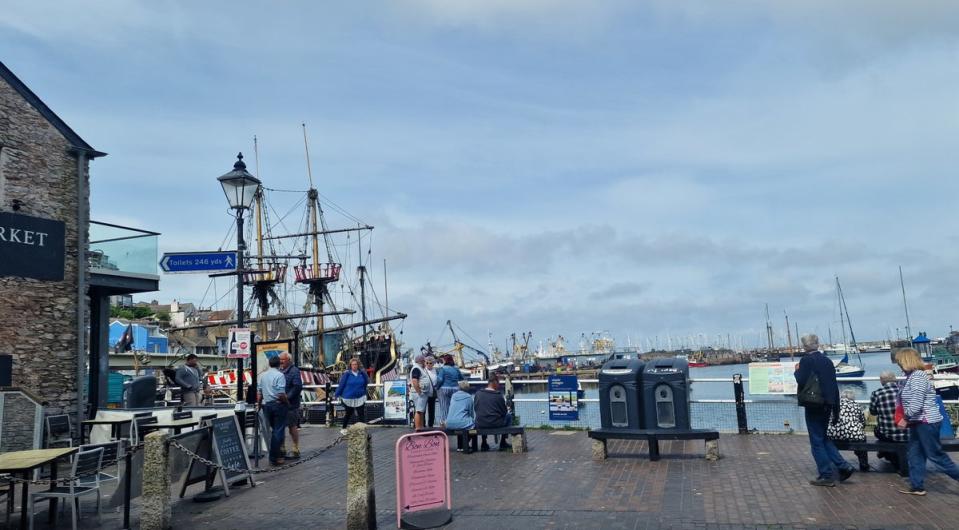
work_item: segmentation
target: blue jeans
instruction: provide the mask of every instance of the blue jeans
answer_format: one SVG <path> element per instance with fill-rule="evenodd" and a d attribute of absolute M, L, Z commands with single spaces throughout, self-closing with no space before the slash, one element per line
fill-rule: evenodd
<path fill-rule="evenodd" d="M 924 482 L 927 460 L 932 462 L 951 478 L 959 481 L 959 469 L 953 461 L 943 452 L 940 440 L 940 421 L 932 424 L 921 423 L 909 426 L 908 456 L 910 484 L 913 489 L 924 489 Z"/>
<path fill-rule="evenodd" d="M 828 480 L 834 478 L 834 467 L 843 470 L 853 469 L 851 465 L 843 458 L 833 443 L 826 435 L 830 416 L 824 408 L 808 407 L 805 410 L 805 417 L 810 444 L 811 452 L 817 467 L 819 478 Z"/>
<path fill-rule="evenodd" d="M 264 404 L 263 408 L 265 412 L 267 420 L 271 428 L 271 434 L 269 450 L 269 459 L 272 464 L 285 455 L 280 454 L 280 449 L 283 444 L 285 435 L 285 431 L 287 424 L 287 417 L 289 408 L 281 402 L 273 402 Z"/>

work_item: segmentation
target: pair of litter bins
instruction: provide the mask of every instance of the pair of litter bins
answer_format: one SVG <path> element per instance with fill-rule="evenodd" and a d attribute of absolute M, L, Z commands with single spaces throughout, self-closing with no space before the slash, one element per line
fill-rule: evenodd
<path fill-rule="evenodd" d="M 686 360 L 678 358 L 660 358 L 646 362 L 636 359 L 618 359 L 607 362 L 598 373 L 602 429 L 620 429 L 629 430 L 644 429 L 687 430 L 691 429 L 689 398 L 688 365 Z"/>

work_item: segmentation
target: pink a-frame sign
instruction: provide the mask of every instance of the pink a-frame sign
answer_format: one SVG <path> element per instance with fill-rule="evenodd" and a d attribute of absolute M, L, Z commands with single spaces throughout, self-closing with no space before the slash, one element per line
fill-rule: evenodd
<path fill-rule="evenodd" d="M 441 431 L 427 431 L 408 434 L 400 437 L 395 445 L 397 492 L 397 528 L 428 528 L 445 524 L 450 521 L 452 513 L 449 444 L 447 435 Z"/>

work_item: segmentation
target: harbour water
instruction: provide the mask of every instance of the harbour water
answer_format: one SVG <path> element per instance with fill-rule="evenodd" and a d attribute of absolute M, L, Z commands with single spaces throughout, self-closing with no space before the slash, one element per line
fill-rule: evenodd
<path fill-rule="evenodd" d="M 691 388 L 691 413 L 693 428 L 707 428 L 734 433 L 737 429 L 735 404 L 731 402 L 712 402 L 716 400 L 734 400 L 732 378 L 734 374 L 741 374 L 748 379 L 748 364 L 742 364 L 690 368 Z M 599 427 L 599 392 L 597 384 L 582 384 L 585 398 L 579 407 L 579 420 L 574 422 L 557 422 L 548 420 L 545 385 L 539 384 L 529 385 L 515 384 L 516 408 L 522 423 L 529 426 L 549 425 L 553 427 Z M 754 395 L 749 393 L 748 381 L 743 386 L 746 393 L 748 426 L 766 432 L 804 431 L 803 410 L 797 406 L 793 396 L 770 395 Z M 861 354 L 862 363 L 866 369 L 865 377 L 878 377 L 883 371 L 889 370 L 900 376 L 901 372 L 891 361 L 889 351 Z M 877 380 L 861 382 L 841 382 L 840 389 L 853 389 L 856 400 L 868 400 L 871 392 L 881 386 Z M 702 382 L 695 379 L 724 379 L 724 382 Z M 850 364 L 858 364 L 859 358 L 851 356 Z M 787 357 L 782 362 L 790 362 Z"/>

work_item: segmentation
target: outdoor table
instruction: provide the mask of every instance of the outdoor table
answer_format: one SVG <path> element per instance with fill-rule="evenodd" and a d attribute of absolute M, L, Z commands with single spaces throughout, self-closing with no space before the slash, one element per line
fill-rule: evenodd
<path fill-rule="evenodd" d="M 76 447 L 64 448 L 17 451 L 0 454 L 0 473 L 20 473 L 23 479 L 21 494 L 21 511 L 20 528 L 25 530 L 28 526 L 27 510 L 29 494 L 28 488 L 31 474 L 33 470 L 52 462 L 50 478 L 51 482 L 51 490 L 57 485 L 53 482 L 57 477 L 57 468 L 55 461 L 60 458 L 70 455 L 78 451 Z M 51 525 L 55 525 L 57 498 L 50 498 L 49 511 L 49 517 Z"/>
<path fill-rule="evenodd" d="M 131 423 L 134 418 L 107 418 L 103 419 L 90 419 L 81 421 L 80 434 L 80 445 L 84 445 L 85 433 L 86 427 L 91 427 L 95 425 L 111 425 L 111 438 L 115 440 L 119 439 L 121 431 L 123 425 Z"/>
<path fill-rule="evenodd" d="M 150 428 L 165 429 L 172 429 L 175 434 L 179 434 L 183 428 L 190 427 L 194 427 L 199 424 L 199 420 L 192 418 L 184 418 L 186 419 L 174 420 L 171 419 L 167 420 L 160 420 L 156 423 L 147 424 Z"/>

